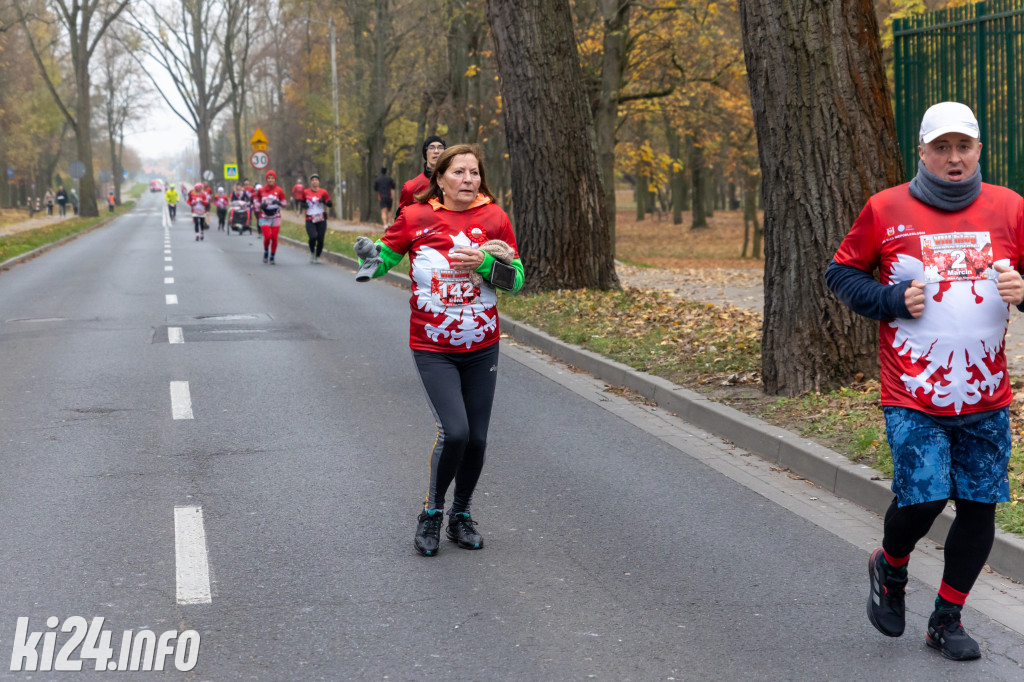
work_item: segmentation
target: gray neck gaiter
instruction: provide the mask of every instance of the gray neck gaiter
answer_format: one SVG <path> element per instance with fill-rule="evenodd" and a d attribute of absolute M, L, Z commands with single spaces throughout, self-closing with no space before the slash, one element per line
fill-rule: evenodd
<path fill-rule="evenodd" d="M 946 181 L 926 170 L 923 161 L 919 161 L 917 175 L 910 181 L 909 192 L 913 197 L 932 207 L 951 212 L 958 211 L 968 206 L 979 196 L 981 189 L 981 176 L 980 165 L 970 178 L 960 181 Z"/>

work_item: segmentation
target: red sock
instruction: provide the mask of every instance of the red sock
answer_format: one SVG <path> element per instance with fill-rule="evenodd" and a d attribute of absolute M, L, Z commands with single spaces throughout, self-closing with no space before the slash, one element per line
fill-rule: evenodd
<path fill-rule="evenodd" d="M 942 599 L 953 604 L 960 606 L 964 605 L 969 593 L 961 592 L 953 588 L 943 581 L 942 580 L 938 592 L 938 596 Z"/>
<path fill-rule="evenodd" d="M 910 555 L 900 558 L 893 557 L 883 549 L 884 559 L 889 566 L 893 568 L 899 568 L 908 565 Z"/>

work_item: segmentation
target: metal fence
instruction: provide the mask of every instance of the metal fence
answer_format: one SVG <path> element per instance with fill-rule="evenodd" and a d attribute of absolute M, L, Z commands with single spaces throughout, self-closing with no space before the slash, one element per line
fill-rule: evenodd
<path fill-rule="evenodd" d="M 893 25 L 894 39 L 895 112 L 898 136 L 907 179 L 916 175 L 918 134 L 921 117 L 930 104 L 949 100 L 961 102 L 971 107 L 978 117 L 983 147 L 981 162 L 983 181 L 1010 187 L 1024 195 L 1024 0 L 987 0 L 972 4 L 896 20 Z"/>

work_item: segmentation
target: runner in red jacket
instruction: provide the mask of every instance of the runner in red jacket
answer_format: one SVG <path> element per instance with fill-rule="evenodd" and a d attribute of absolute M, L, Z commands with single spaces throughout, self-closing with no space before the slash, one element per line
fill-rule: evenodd
<path fill-rule="evenodd" d="M 310 176 L 311 187 L 304 190 L 303 201 L 306 208 L 306 230 L 309 238 L 310 256 L 310 263 L 318 263 L 323 249 L 327 226 L 326 208 L 333 206 L 329 193 L 320 187 L 318 174 L 314 173 Z"/>
<path fill-rule="evenodd" d="M 424 160 L 424 167 L 423 172 L 412 179 L 404 183 L 400 192 L 399 205 L 396 215 L 396 219 L 401 213 L 403 208 L 414 202 L 415 195 L 427 189 L 430 183 L 430 178 L 440 156 L 446 148 L 446 143 L 444 139 L 433 134 L 425 140 L 422 147 L 422 152 Z"/>
<path fill-rule="evenodd" d="M 297 214 L 302 212 L 305 193 L 306 189 L 302 182 L 301 178 L 298 178 L 291 191 L 291 197 L 294 204 L 293 207 Z"/>
<path fill-rule="evenodd" d="M 196 184 L 189 193 L 187 198 L 187 202 L 190 207 L 197 241 L 203 240 L 204 236 L 203 232 L 206 228 L 206 216 L 210 206 L 210 200 L 207 194 L 203 190 L 201 184 Z"/>
<path fill-rule="evenodd" d="M 260 212 L 258 222 L 264 236 L 264 251 L 263 262 L 273 264 L 275 259 L 281 222 L 281 212 L 287 203 L 287 198 L 283 189 L 276 182 L 276 171 L 268 170 L 265 177 L 266 183 L 257 191 L 256 200 Z"/>

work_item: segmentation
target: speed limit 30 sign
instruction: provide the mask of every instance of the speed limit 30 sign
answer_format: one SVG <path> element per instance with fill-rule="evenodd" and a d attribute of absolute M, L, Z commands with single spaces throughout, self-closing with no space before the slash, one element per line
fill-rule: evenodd
<path fill-rule="evenodd" d="M 250 158 L 250 163 L 254 169 L 261 170 L 265 168 L 269 165 L 269 155 L 264 151 L 254 151 Z"/>

